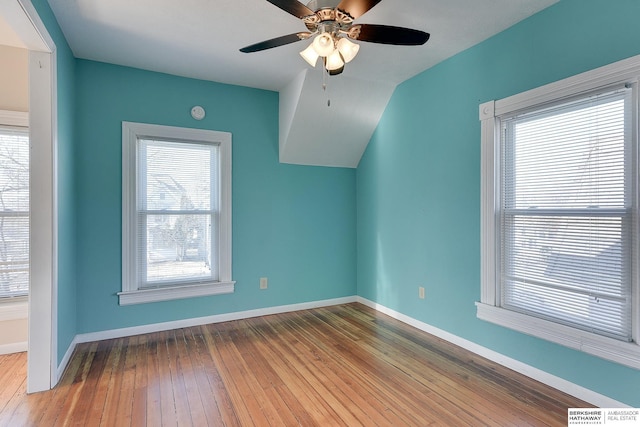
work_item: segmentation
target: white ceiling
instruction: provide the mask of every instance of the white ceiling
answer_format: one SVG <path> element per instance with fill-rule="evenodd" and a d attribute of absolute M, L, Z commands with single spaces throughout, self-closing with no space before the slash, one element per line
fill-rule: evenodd
<path fill-rule="evenodd" d="M 281 160 L 295 163 L 355 167 L 390 97 L 390 88 L 455 54 L 478 43 L 559 0 L 384 0 L 358 19 L 358 23 L 383 24 L 420 29 L 432 35 L 424 46 L 391 46 L 362 42 L 358 56 L 346 66 L 344 74 L 330 78 L 329 86 L 340 87 L 349 81 L 349 94 L 332 91 L 332 106 L 328 108 L 325 101 L 314 104 L 303 93 L 291 94 L 294 89 L 308 92 L 311 84 L 321 84 L 320 71 L 311 69 L 297 53 L 310 43 L 303 41 L 260 52 L 246 54 L 238 51 L 241 47 L 279 36 L 307 30 L 301 21 L 265 0 L 48 0 L 76 57 L 184 76 L 281 92 L 281 116 L 284 110 L 290 116 L 281 122 L 280 134 Z M 307 132 L 303 141 L 298 130 L 311 120 L 319 120 L 328 123 L 338 121 L 339 132 Z M 354 103 L 372 96 L 379 97 L 371 106 Z M 350 120 L 356 112 L 363 120 Z M 326 144 L 336 140 L 339 144 Z"/>

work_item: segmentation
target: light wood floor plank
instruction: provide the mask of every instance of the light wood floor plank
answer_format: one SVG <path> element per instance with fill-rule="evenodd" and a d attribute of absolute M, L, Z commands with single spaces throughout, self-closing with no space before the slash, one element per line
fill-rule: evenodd
<path fill-rule="evenodd" d="M 78 403 L 80 391 L 87 385 L 86 379 L 92 363 L 98 343 L 94 343 L 85 346 L 86 351 L 75 353 L 75 357 L 72 357 L 66 370 L 66 376 L 65 374 L 55 389 L 47 392 L 37 393 L 27 396 L 25 402 L 30 406 L 28 418 L 15 420 L 16 425 L 43 425 L 54 426 L 59 417 L 64 418 L 68 425 L 74 425 L 69 422 L 73 415 L 73 409 Z M 84 398 L 81 402 L 86 402 Z"/>
<path fill-rule="evenodd" d="M 146 409 L 147 395 L 147 369 L 143 368 L 147 358 L 147 335 L 141 335 L 137 337 L 137 344 L 136 355 L 131 368 L 134 374 L 133 385 L 133 395 L 131 405 L 131 426 L 143 426 L 147 424 L 146 417 L 147 413 Z"/>
<path fill-rule="evenodd" d="M 268 358 L 256 344 L 259 339 L 249 328 L 245 322 L 241 322 L 243 334 L 245 338 L 242 347 L 241 355 L 245 365 L 248 367 L 255 380 L 255 386 L 260 388 L 263 394 L 262 399 L 268 402 L 272 414 L 269 420 L 270 424 L 283 425 L 294 425 L 298 424 L 298 420 L 294 417 L 280 393 L 275 391 L 275 389 L 281 390 L 284 385 L 284 383 L 271 367 Z"/>
<path fill-rule="evenodd" d="M 356 348 L 363 348 L 366 354 L 378 351 L 384 364 L 390 370 L 390 376 L 396 377 L 414 388 L 414 393 L 425 393 L 429 395 L 431 400 L 440 405 L 443 411 L 464 421 L 472 422 L 474 418 L 469 418 L 468 414 L 483 413 L 487 418 L 487 425 L 501 426 L 490 418 L 496 409 L 491 400 L 481 395 L 476 395 L 474 399 L 467 399 L 464 380 L 465 376 L 461 375 L 459 371 L 449 372 L 438 367 L 450 365 L 450 360 L 437 360 L 438 354 L 430 353 L 428 357 L 421 357 L 410 350 L 412 342 L 408 340 L 397 339 L 393 341 L 386 340 L 385 334 L 383 330 L 378 329 L 378 334 L 369 339 L 366 344 L 361 341 Z M 342 326 L 339 330 L 345 330 L 348 326 L 338 317 L 331 320 Z M 447 391 L 453 388 L 457 389 L 457 393 L 451 395 L 446 399 Z M 330 319 L 326 312 L 317 315 L 324 319 Z M 521 423 L 521 420 L 513 419 L 513 423 Z M 452 381 L 451 376 L 457 378 Z M 402 336 L 396 333 L 396 337 Z"/>
<path fill-rule="evenodd" d="M 194 370 L 192 360 L 189 351 L 185 330 L 176 330 L 176 339 L 178 354 L 178 360 L 177 369 L 184 384 L 184 388 L 185 392 L 184 396 L 188 404 L 188 408 L 190 419 L 192 425 L 207 425 L 207 419 L 204 407 L 198 388 L 198 383 L 196 377 L 200 374 Z M 179 395 L 174 395 L 175 400 L 180 400 Z"/>
<path fill-rule="evenodd" d="M 8 418 L 13 413 L 10 404 L 17 393 L 21 393 L 24 386 L 24 381 L 26 377 L 26 367 L 22 362 L 20 354 L 11 354 L 6 356 L 1 356 L 0 359 L 6 359 L 0 366 L 0 384 L 3 384 L 0 388 L 0 414 L 5 414 Z"/>
<path fill-rule="evenodd" d="M 274 348 L 271 356 L 272 360 L 281 358 L 285 364 L 284 368 L 294 371 L 298 379 L 287 383 L 299 387 L 292 389 L 305 406 L 313 407 L 315 410 L 312 414 L 318 422 L 323 423 L 333 419 L 340 420 L 340 424 L 355 425 L 360 424 L 346 406 L 342 404 L 336 404 L 337 400 L 332 389 L 332 384 L 323 381 L 323 375 L 312 368 L 310 357 L 297 339 L 285 328 L 283 323 L 269 343 Z"/>
<path fill-rule="evenodd" d="M 432 395 L 429 389 L 420 385 L 413 380 L 408 381 L 393 366 L 383 361 L 386 356 L 376 346 L 363 347 L 367 342 L 359 334 L 341 328 L 327 329 L 321 326 L 315 330 L 314 334 L 320 333 L 323 338 L 317 341 L 331 343 L 341 343 L 334 346 L 334 359 L 344 364 L 344 371 L 354 371 L 361 379 L 358 383 L 369 380 L 384 393 L 386 399 L 390 400 L 412 419 L 411 424 L 418 425 L 431 422 L 431 417 L 420 409 L 427 395 L 430 401 L 430 409 L 440 420 L 446 420 L 450 424 L 460 423 L 460 416 L 449 412 L 439 404 L 443 398 L 438 395 Z M 300 313 L 299 316 L 307 318 L 307 322 L 313 320 L 309 315 Z M 312 326 L 308 324 L 304 330 L 311 330 Z M 295 323 L 303 323 L 302 319 L 298 318 Z M 458 408 L 452 406 L 457 413 Z M 372 353 L 378 357 L 371 357 Z"/>
<path fill-rule="evenodd" d="M 161 339 L 158 333 L 148 334 L 147 341 L 147 351 L 146 364 L 147 382 L 146 417 L 146 425 L 153 426 L 162 426 L 161 405 L 161 394 L 160 385 L 163 379 L 160 378 L 158 364 L 159 364 L 158 355 L 158 343 Z M 142 358 L 140 363 L 144 364 L 145 360 Z"/>
<path fill-rule="evenodd" d="M 125 388 L 125 381 L 128 381 L 129 372 L 126 369 L 126 360 L 130 352 L 134 351 L 134 346 L 131 345 L 131 338 L 122 338 L 117 340 L 115 345 L 120 350 L 113 353 L 117 355 L 112 361 L 110 374 L 106 389 L 105 402 L 101 416 L 99 425 L 102 427 L 115 427 L 119 421 L 126 425 L 130 425 L 130 410 L 118 407 L 119 398 L 123 395 L 129 395 L 129 403 L 131 400 L 131 386 L 130 382 Z"/>
<path fill-rule="evenodd" d="M 290 369 L 288 365 L 279 353 L 275 353 L 269 345 L 265 345 L 267 338 L 253 327 L 251 328 L 256 337 L 254 344 L 257 353 L 261 355 L 260 364 L 257 365 L 261 373 L 266 377 L 263 381 L 267 381 L 271 384 L 273 393 L 277 398 L 282 400 L 282 404 L 285 406 L 289 416 L 295 419 L 296 421 L 286 425 L 294 425 L 298 424 L 303 426 L 316 424 L 311 413 L 316 411 L 315 404 L 303 406 L 299 398 L 300 394 L 314 391 L 300 389 L 302 378 Z M 271 336 L 271 343 L 280 338 L 276 336 Z M 295 394 L 287 384 L 295 387 Z M 249 320 L 253 324 L 254 318 Z"/>
<path fill-rule="evenodd" d="M 50 391 L 26 396 L 26 353 L 0 356 L 0 426 L 154 426 L 416 426 L 566 426 L 567 408 L 590 405 L 357 303 L 201 326 L 78 345 L 58 386 Z"/>
<path fill-rule="evenodd" d="M 209 425 L 221 425 L 237 427 L 241 425 L 233 408 L 228 391 L 220 375 L 218 361 L 212 357 L 203 330 L 205 327 L 191 328 L 193 333 L 195 346 L 194 348 L 200 362 L 201 368 L 199 378 L 207 380 L 202 382 L 201 396 L 207 404 Z"/>
<path fill-rule="evenodd" d="M 344 407 L 344 411 L 338 412 L 338 416 L 349 425 L 368 425 L 379 424 L 382 420 L 381 414 L 371 410 L 370 405 L 359 393 L 354 393 L 353 389 L 345 384 L 340 374 L 327 369 L 327 365 L 333 357 L 327 357 L 323 347 L 318 345 L 318 340 L 308 339 L 304 333 L 308 325 L 291 322 L 284 322 L 285 327 L 290 331 L 291 336 L 298 335 L 299 339 L 295 341 L 294 346 L 284 350 L 295 351 L 305 361 L 307 370 L 303 371 L 303 375 L 315 377 L 316 382 L 311 385 L 316 388 L 321 384 L 323 398 L 332 409 Z"/>
<path fill-rule="evenodd" d="M 193 380 L 195 383 L 195 388 L 194 392 L 197 393 L 198 399 L 202 406 L 204 421 L 201 425 L 223 425 L 224 423 L 220 413 L 216 399 L 210 382 L 209 381 L 206 365 L 200 352 L 204 350 L 199 342 L 202 338 L 195 328 L 184 330 L 185 346 L 185 351 L 191 361 Z"/>
<path fill-rule="evenodd" d="M 180 357 L 178 348 L 180 344 L 178 337 L 180 330 L 167 331 L 167 353 L 169 361 L 169 372 L 171 380 L 172 399 L 175 410 L 178 425 L 191 425 L 191 415 L 186 387 L 184 379 L 183 363 Z"/>
<path fill-rule="evenodd" d="M 159 342 L 157 347 L 158 365 L 158 373 L 160 393 L 161 426 L 174 426 L 178 425 L 178 408 L 176 408 L 174 401 L 174 383 L 171 376 L 172 363 L 169 350 L 172 331 L 159 332 Z"/>
<path fill-rule="evenodd" d="M 321 360 L 322 364 L 319 368 L 332 373 L 332 378 L 341 389 L 351 390 L 350 397 L 356 404 L 368 413 L 374 423 L 378 425 L 405 425 L 419 422 L 409 416 L 410 407 L 405 406 L 405 403 L 395 398 L 395 393 L 386 393 L 383 389 L 372 384 L 359 368 L 338 357 L 323 357 Z M 311 333 L 302 335 L 308 345 L 317 345 L 322 353 L 329 353 L 331 349 L 326 345 L 335 341 L 326 341 Z M 394 401 L 398 411 L 391 410 L 389 406 L 389 400 Z M 430 421 L 423 418 L 419 421 Z M 304 328 L 300 328 L 304 333 Z"/>
<path fill-rule="evenodd" d="M 470 423 L 474 421 L 466 414 L 471 414 L 475 417 L 481 414 L 485 417 L 486 425 L 502 425 L 509 414 L 504 412 L 492 399 L 495 391 L 490 383 L 472 381 L 478 377 L 468 374 L 464 363 L 455 358 L 455 346 L 451 347 L 451 351 L 442 356 L 442 352 L 430 347 L 428 342 L 416 342 L 412 336 L 405 336 L 403 331 L 396 330 L 394 325 L 397 321 L 391 319 L 389 324 L 383 324 L 377 320 L 375 329 L 377 333 L 364 348 L 368 351 L 381 350 L 385 362 L 429 390 L 431 398 L 440 404 L 444 410 Z M 516 412 L 508 422 L 512 425 L 520 425 L 527 424 L 526 420 L 521 419 Z M 501 413 L 500 420 L 494 420 L 492 415 L 496 413 Z M 342 325 L 344 319 L 337 316 L 334 320 Z M 367 323 L 358 323 L 359 328 L 367 328 Z M 448 393 L 448 390 L 456 390 L 456 393 Z M 441 345 L 449 344 L 440 340 Z M 484 393 L 477 393 L 482 389 Z M 387 332 L 392 329 L 394 333 Z"/>

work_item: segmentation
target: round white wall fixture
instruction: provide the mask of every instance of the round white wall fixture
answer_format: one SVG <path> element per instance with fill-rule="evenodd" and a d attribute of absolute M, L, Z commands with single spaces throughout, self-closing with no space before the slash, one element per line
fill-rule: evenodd
<path fill-rule="evenodd" d="M 202 120 L 205 116 L 205 111 L 203 107 L 199 106 L 194 106 L 191 110 L 191 115 L 194 119 L 198 120 Z"/>

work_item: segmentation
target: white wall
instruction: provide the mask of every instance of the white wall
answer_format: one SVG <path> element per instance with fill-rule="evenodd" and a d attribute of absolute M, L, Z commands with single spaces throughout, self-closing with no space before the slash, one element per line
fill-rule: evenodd
<path fill-rule="evenodd" d="M 0 68 L 3 72 L 0 76 L 0 110 L 28 112 L 28 50 L 19 48 L 0 45 Z M 28 327 L 26 303 L 17 305 L 11 304 L 11 308 L 0 305 L 0 354 L 26 350 Z"/>

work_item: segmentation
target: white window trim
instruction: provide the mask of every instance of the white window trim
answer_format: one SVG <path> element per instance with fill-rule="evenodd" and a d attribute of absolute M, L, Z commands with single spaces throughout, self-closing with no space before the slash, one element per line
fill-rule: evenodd
<path fill-rule="evenodd" d="M 500 307 L 497 251 L 498 247 L 500 178 L 499 163 L 500 132 L 499 121 L 500 117 L 576 96 L 600 88 L 629 83 L 637 86 L 640 76 L 640 56 L 636 56 L 506 98 L 481 104 L 479 110 L 481 127 L 481 301 L 476 303 L 478 318 L 487 321 L 634 368 L 640 370 L 640 302 L 638 241 L 634 241 L 632 293 L 633 302 L 632 325 L 634 342 L 628 343 L 505 309 Z M 633 139 L 638 140 L 638 122 L 633 124 Z M 633 102 L 638 106 L 638 88 L 635 88 Z M 633 160 L 638 161 L 637 151 Z M 635 206 L 636 214 L 639 206 Z"/>
<path fill-rule="evenodd" d="M 24 112 L 5 110 L 0 110 L 0 124 L 10 126 L 27 127 L 28 129 L 29 123 L 29 112 Z"/>
<path fill-rule="evenodd" d="M 231 280 L 232 272 L 231 188 L 231 134 L 226 132 L 127 122 L 122 122 L 122 292 L 118 293 L 120 305 L 128 305 L 221 294 L 234 293 L 235 281 Z M 218 143 L 220 150 L 221 198 L 220 227 L 219 245 L 220 251 L 219 266 L 220 280 L 215 282 L 162 287 L 151 289 L 138 289 L 136 279 L 135 250 L 136 178 L 135 162 L 136 156 L 136 141 L 140 137 L 209 142 Z"/>

